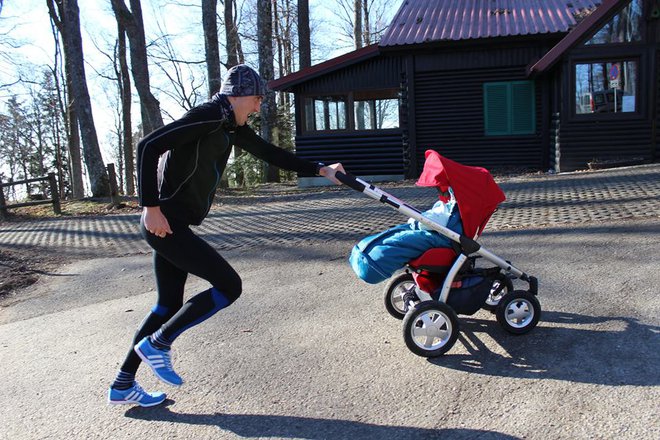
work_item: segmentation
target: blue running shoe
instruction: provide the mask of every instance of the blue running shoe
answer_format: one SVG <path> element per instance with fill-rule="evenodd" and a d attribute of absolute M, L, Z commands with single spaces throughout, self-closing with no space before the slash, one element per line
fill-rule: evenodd
<path fill-rule="evenodd" d="M 108 403 L 112 405 L 129 404 L 136 404 L 145 407 L 149 407 L 157 405 L 161 403 L 166 399 L 166 395 L 162 392 L 150 393 L 146 392 L 136 381 L 131 388 L 124 390 L 115 389 L 111 387 L 108 392 Z"/>
<path fill-rule="evenodd" d="M 148 337 L 144 337 L 139 343 L 135 345 L 134 349 L 139 356 L 152 370 L 159 379 L 168 384 L 175 386 L 180 386 L 183 382 L 182 378 L 173 370 L 170 353 L 170 350 L 164 350 L 156 348 L 150 341 Z"/>

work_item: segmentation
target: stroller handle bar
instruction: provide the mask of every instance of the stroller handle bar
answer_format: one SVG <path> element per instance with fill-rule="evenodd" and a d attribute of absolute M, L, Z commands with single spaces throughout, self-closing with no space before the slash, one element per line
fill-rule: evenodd
<path fill-rule="evenodd" d="M 348 172 L 344 173 L 337 171 L 334 177 L 343 184 L 376 200 L 389 205 L 403 214 L 414 219 L 447 237 L 459 245 L 462 253 L 466 255 L 477 254 L 485 258 L 511 274 L 524 281 L 529 282 L 531 291 L 536 294 L 537 286 L 537 282 L 536 278 L 530 276 L 513 266 L 510 262 L 506 261 L 484 248 L 472 238 L 457 233 L 423 216 L 419 210 L 405 203 L 393 196 L 370 183 L 364 181 Z"/>
<path fill-rule="evenodd" d="M 365 188 L 368 184 L 360 179 L 356 177 L 349 172 L 344 173 L 337 171 L 335 175 L 335 178 L 345 185 L 350 187 L 355 190 L 359 192 L 363 192 Z"/>

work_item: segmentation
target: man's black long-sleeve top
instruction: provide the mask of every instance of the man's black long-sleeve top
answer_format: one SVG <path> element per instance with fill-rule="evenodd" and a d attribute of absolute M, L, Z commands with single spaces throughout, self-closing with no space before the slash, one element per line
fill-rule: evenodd
<path fill-rule="evenodd" d="M 222 96 L 192 109 L 181 118 L 149 134 L 139 142 L 137 162 L 139 202 L 141 206 L 160 206 L 166 217 L 180 220 L 190 224 L 199 225 L 208 213 L 214 198 L 215 192 L 230 155 L 231 147 L 235 145 L 275 166 L 307 175 L 316 175 L 317 164 L 302 159 L 263 140 L 247 125 L 235 126 L 232 112 L 226 97 Z"/>

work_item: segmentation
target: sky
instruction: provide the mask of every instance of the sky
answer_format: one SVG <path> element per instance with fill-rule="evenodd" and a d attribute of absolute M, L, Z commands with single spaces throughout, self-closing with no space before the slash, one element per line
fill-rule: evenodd
<path fill-rule="evenodd" d="M 12 83 L 17 77 L 16 69 L 20 69 L 25 77 L 34 76 L 34 72 L 52 64 L 54 49 L 53 37 L 45 0 L 5 0 L 0 19 L 0 38 L 10 37 L 16 44 L 16 48 L 0 47 L 0 84 Z M 116 37 L 116 24 L 109 1 L 79 0 L 87 80 L 92 98 L 92 109 L 105 162 L 112 162 L 111 152 L 113 119 L 112 105 L 107 100 L 114 99 L 115 92 L 111 83 L 99 75 L 109 67 L 109 60 L 102 52 L 110 53 Z M 175 36 L 172 41 L 179 53 L 186 53 L 186 59 L 193 58 L 203 61 L 203 43 L 199 30 L 201 26 L 201 11 L 197 6 L 184 7 L 173 5 L 173 0 L 141 0 L 148 42 L 163 32 Z M 336 2 L 325 0 L 310 0 L 310 12 L 313 29 L 322 38 L 326 35 L 326 54 L 312 53 L 314 63 L 340 55 L 351 50 L 345 47 L 336 47 L 331 41 L 337 36 L 336 19 L 330 9 L 337 7 Z M 184 111 L 180 106 L 155 92 L 163 109 L 165 122 L 181 115 Z M 157 84 L 163 75 L 150 66 L 151 82 Z M 5 111 L 5 103 L 9 96 L 6 91 L 0 90 L 0 112 Z M 139 109 L 135 101 L 134 114 L 139 116 Z M 196 5 L 200 2 L 187 2 L 188 5 Z"/>

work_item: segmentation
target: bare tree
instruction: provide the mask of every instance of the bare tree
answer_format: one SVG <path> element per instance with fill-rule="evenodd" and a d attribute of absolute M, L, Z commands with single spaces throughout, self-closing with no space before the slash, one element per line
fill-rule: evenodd
<path fill-rule="evenodd" d="M 226 43 L 226 50 L 227 60 L 224 66 L 228 69 L 240 63 L 244 63 L 244 56 L 236 19 L 236 0 L 224 0 L 224 23 Z M 243 186 L 245 182 L 245 176 L 241 167 L 237 166 L 235 170 L 235 181 L 238 186 Z M 244 154 L 240 147 L 234 146 L 233 153 L 234 160 L 240 163 L 240 159 Z M 221 184 L 225 185 L 224 178 Z"/>
<path fill-rule="evenodd" d="M 66 63 L 61 63 L 61 55 L 62 55 L 60 35 L 58 29 L 59 20 L 51 14 L 50 17 L 51 29 L 55 44 L 54 64 L 53 75 L 55 79 L 56 88 L 58 95 L 58 101 L 61 113 L 64 117 L 66 132 L 66 141 L 68 153 L 68 164 L 69 178 L 71 186 L 71 195 L 73 199 L 80 199 L 84 197 L 84 188 L 82 162 L 80 147 L 79 125 L 75 108 L 71 98 L 71 83 L 72 79 L 71 66 Z M 62 82 L 67 86 L 65 87 L 60 86 L 60 77 L 58 74 L 60 64 L 64 64 L 64 77 Z M 61 192 L 63 180 L 61 173 L 59 177 L 60 187 Z"/>
<path fill-rule="evenodd" d="M 228 69 L 240 63 L 244 63 L 244 57 L 236 20 L 236 0 L 224 0 L 224 19 L 226 43 L 227 59 L 225 66 Z"/>
<path fill-rule="evenodd" d="M 144 132 L 148 133 L 163 125 L 159 102 L 153 95 L 151 91 L 148 64 L 144 27 L 140 0 L 129 0 L 131 9 L 126 6 L 124 0 L 111 0 L 112 7 L 117 21 L 125 28 L 130 44 L 130 53 L 132 73 L 136 89 L 140 98 L 142 122 Z"/>
<path fill-rule="evenodd" d="M 259 62 L 259 73 L 263 80 L 267 82 L 274 79 L 273 64 L 273 57 L 272 40 L 273 42 L 271 0 L 258 0 L 257 5 L 258 9 L 257 22 Z M 261 109 L 261 136 L 267 141 L 272 142 L 273 138 L 272 133 L 276 117 L 276 109 L 274 92 L 269 91 L 264 98 Z M 271 182 L 279 181 L 279 169 L 271 165 L 266 165 L 267 172 L 265 174 L 266 181 Z"/>
<path fill-rule="evenodd" d="M 91 101 L 86 81 L 81 32 L 80 31 L 79 11 L 77 0 L 47 0 L 51 18 L 56 24 L 62 36 L 65 55 L 65 63 L 70 64 L 71 82 L 70 94 L 75 107 L 80 128 L 80 132 L 83 145 L 83 154 L 89 177 L 91 190 L 94 197 L 103 197 L 109 195 L 108 176 L 102 159 L 91 108 Z"/>
<path fill-rule="evenodd" d="M 124 162 L 124 178 L 126 194 L 131 195 L 135 194 L 135 177 L 134 154 L 132 130 L 131 95 L 131 84 L 127 59 L 126 42 L 126 32 L 122 25 L 118 22 L 117 58 L 119 65 L 119 69 L 117 73 L 119 79 L 118 84 L 121 103 L 122 127 L 122 142 Z"/>
<path fill-rule="evenodd" d="M 353 34 L 355 48 L 358 49 L 363 46 L 362 41 L 363 34 L 362 23 L 362 16 L 363 8 L 362 4 L 363 0 L 354 0 L 354 11 Z"/>
<path fill-rule="evenodd" d="M 208 82 L 208 96 L 210 97 L 219 91 L 222 79 L 220 68 L 220 57 L 218 39 L 217 16 L 217 0 L 202 0 L 202 18 L 205 46 L 205 54 Z"/>
<path fill-rule="evenodd" d="M 118 189 L 124 194 L 131 195 L 135 194 L 135 165 L 132 124 L 132 112 L 131 107 L 132 101 L 131 84 L 127 57 L 126 32 L 121 23 L 117 22 L 117 36 L 111 53 L 97 47 L 100 53 L 104 55 L 108 60 L 112 70 L 112 75 L 96 71 L 99 76 L 115 84 L 116 95 L 112 96 L 107 100 L 115 103 L 115 116 L 113 128 L 111 132 L 111 142 L 116 142 L 116 148 L 113 159 L 117 161 Z"/>
<path fill-rule="evenodd" d="M 392 0 L 337 0 L 332 12 L 337 18 L 339 33 L 343 38 L 344 41 L 349 41 L 351 46 L 357 49 L 366 45 L 376 42 L 384 32 L 389 22 L 389 17 L 392 11 L 396 10 L 398 5 L 398 1 Z"/>
<path fill-rule="evenodd" d="M 189 110 L 197 105 L 201 96 L 200 91 L 204 85 L 204 80 L 197 78 L 194 65 L 204 64 L 204 61 L 192 61 L 186 60 L 179 56 L 176 50 L 172 44 L 170 36 L 166 34 L 161 30 L 161 34 L 153 45 L 152 58 L 155 62 L 155 65 L 169 81 L 168 86 L 154 87 L 154 89 L 167 96 L 178 103 L 184 111 Z"/>
<path fill-rule="evenodd" d="M 297 4 L 298 6 L 298 24 L 299 68 L 302 69 L 311 66 L 311 43 L 309 17 L 309 0 L 298 0 Z"/>

